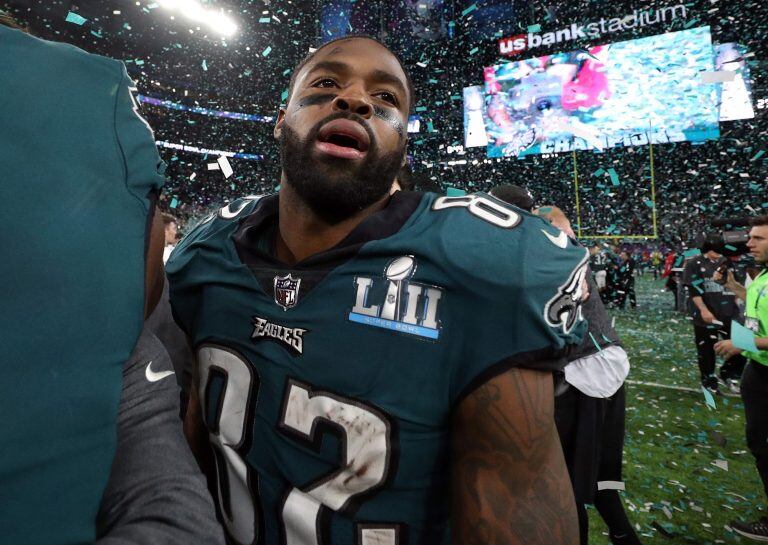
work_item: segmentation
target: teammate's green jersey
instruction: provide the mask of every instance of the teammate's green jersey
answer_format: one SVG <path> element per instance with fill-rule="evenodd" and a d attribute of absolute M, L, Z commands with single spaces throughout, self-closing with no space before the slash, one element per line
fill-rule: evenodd
<path fill-rule="evenodd" d="M 70 45 L 48 42 L 0 25 L 0 244 L 3 258 L 0 268 L 0 370 L 0 543 L 12 545 L 66 545 L 94 543 L 95 519 L 114 455 L 117 413 L 122 381 L 122 368 L 138 339 L 143 319 L 145 233 L 151 206 L 148 193 L 161 187 L 159 156 L 150 130 L 136 112 L 131 93 L 132 84 L 121 62 L 88 54 Z"/>
<path fill-rule="evenodd" d="M 768 337 L 768 270 L 764 269 L 752 283 L 747 287 L 745 314 L 745 324 L 749 329 L 753 331 L 756 337 Z M 768 365 L 768 350 L 756 352 L 745 351 L 742 355 L 762 364 Z"/>
<path fill-rule="evenodd" d="M 584 324 L 579 305 L 588 254 L 544 221 L 483 194 L 452 198 L 398 191 L 383 210 L 370 216 L 337 246 L 289 268 L 274 259 L 271 249 L 277 228 L 278 196 L 239 200 L 206 219 L 177 246 L 167 266 L 174 315 L 196 345 L 199 370 L 199 392 L 204 419 L 218 460 L 219 506 L 232 543 L 271 545 L 436 545 L 449 543 L 449 425 L 453 408 L 479 384 L 513 366 L 552 370 L 562 366 L 558 351 L 580 338 Z"/>

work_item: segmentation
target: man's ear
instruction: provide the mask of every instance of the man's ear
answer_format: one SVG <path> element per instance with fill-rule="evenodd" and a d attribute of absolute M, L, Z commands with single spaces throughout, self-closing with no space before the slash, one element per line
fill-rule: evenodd
<path fill-rule="evenodd" d="M 273 135 L 276 140 L 279 140 L 282 132 L 282 125 L 284 121 L 285 117 L 285 108 L 280 108 L 276 124 L 273 131 Z"/>

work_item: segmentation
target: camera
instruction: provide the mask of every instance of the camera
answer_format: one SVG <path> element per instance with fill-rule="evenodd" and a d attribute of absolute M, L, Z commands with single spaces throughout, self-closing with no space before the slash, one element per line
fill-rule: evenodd
<path fill-rule="evenodd" d="M 699 248 L 703 252 L 710 251 L 714 251 L 727 257 L 741 256 L 749 253 L 747 246 L 749 238 L 749 217 L 739 217 L 735 218 L 721 218 L 713 219 L 710 223 L 712 227 L 718 228 L 718 230 L 699 234 L 696 238 L 693 246 Z"/>

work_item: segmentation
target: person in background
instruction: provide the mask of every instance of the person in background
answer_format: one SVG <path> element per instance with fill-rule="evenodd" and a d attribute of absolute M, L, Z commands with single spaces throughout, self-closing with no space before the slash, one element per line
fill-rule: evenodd
<path fill-rule="evenodd" d="M 626 398 L 624 383 L 630 368 L 628 356 L 623 349 L 602 301 L 598 296 L 592 296 L 583 304 L 583 314 L 589 325 L 588 333 L 579 347 L 569 352 L 568 363 L 555 389 L 555 418 L 576 500 L 579 519 L 581 545 L 589 545 L 589 521 L 585 505 L 593 503 L 609 529 L 609 538 L 614 545 L 640 545 L 640 541 L 627 516 L 618 491 L 624 489 L 622 478 L 622 465 L 625 430 Z M 543 206 L 534 211 L 574 239 L 570 222 L 563 212 L 555 206 Z M 589 293 L 597 290 L 596 281 L 589 276 Z"/>
<path fill-rule="evenodd" d="M 735 294 L 714 280 L 715 273 L 728 262 L 715 248 L 713 241 L 707 239 L 700 249 L 702 253 L 693 257 L 686 262 L 681 281 L 688 293 L 689 305 L 688 311 L 693 320 L 694 333 L 702 385 L 714 393 L 719 393 L 718 379 L 715 375 L 716 362 L 715 344 L 721 337 L 727 340 L 730 336 L 731 321 L 738 318 L 739 312 Z M 736 389 L 746 361 L 742 355 L 736 353 L 727 358 L 721 367 L 720 374 L 721 378 L 732 390 Z"/>
<path fill-rule="evenodd" d="M 738 297 L 746 302 L 745 311 L 745 325 L 754 335 L 755 351 L 745 351 L 735 346 L 732 340 L 722 340 L 715 344 L 716 353 L 731 360 L 737 354 L 749 359 L 741 380 L 741 396 L 744 403 L 746 423 L 746 442 L 755 459 L 758 472 L 768 499 L 768 216 L 758 216 L 751 221 L 750 237 L 747 246 L 756 263 L 761 269 L 747 288 L 737 282 L 730 270 L 726 270 L 726 288 L 734 292 Z M 764 516 L 758 520 L 750 522 L 735 521 L 730 524 L 736 532 L 748 538 L 763 542 L 768 541 L 768 517 Z M 724 276 L 718 271 L 713 277 L 719 282 Z"/>
<path fill-rule="evenodd" d="M 616 307 L 624 309 L 628 297 L 632 310 L 637 306 L 635 290 L 635 260 L 630 256 L 629 252 L 625 250 L 620 253 L 616 274 L 617 281 L 616 292 Z"/>
<path fill-rule="evenodd" d="M 653 270 L 653 276 L 654 280 L 658 280 L 662 267 L 663 259 L 661 251 L 656 247 L 651 253 L 650 257 L 652 270 Z"/>
<path fill-rule="evenodd" d="M 591 257 L 590 264 L 590 268 L 592 271 L 595 279 L 595 283 L 601 298 L 602 299 L 606 290 L 607 280 L 607 274 L 608 260 L 606 254 L 602 249 L 600 245 L 597 243 L 590 247 L 590 253 Z"/>
<path fill-rule="evenodd" d="M 494 187 L 490 190 L 489 194 L 509 204 L 513 205 L 530 212 L 534 205 L 534 200 L 529 190 L 525 187 L 511 184 L 503 184 Z"/>
<path fill-rule="evenodd" d="M 681 311 L 681 303 L 679 300 L 679 281 L 682 270 L 683 255 L 679 256 L 674 250 L 670 250 L 666 256 L 664 262 L 664 269 L 662 275 L 662 279 L 666 279 L 665 288 L 673 294 L 674 301 L 674 305 L 673 309 L 677 311 Z"/>
<path fill-rule="evenodd" d="M 163 264 L 167 263 L 169 256 L 175 247 L 178 240 L 178 223 L 176 218 L 172 215 L 168 213 L 162 213 L 162 217 L 164 229 L 165 244 L 163 254 Z"/>

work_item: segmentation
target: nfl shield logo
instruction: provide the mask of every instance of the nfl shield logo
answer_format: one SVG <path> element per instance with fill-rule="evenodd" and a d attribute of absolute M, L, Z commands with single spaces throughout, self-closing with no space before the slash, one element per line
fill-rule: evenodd
<path fill-rule="evenodd" d="M 275 302 L 279 305 L 286 311 L 295 306 L 297 302 L 300 283 L 302 279 L 295 279 L 289 274 L 282 277 L 276 276 L 274 279 L 274 294 Z"/>

